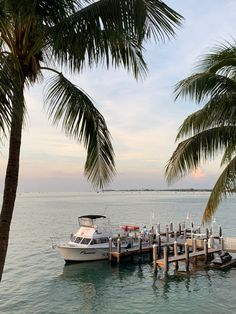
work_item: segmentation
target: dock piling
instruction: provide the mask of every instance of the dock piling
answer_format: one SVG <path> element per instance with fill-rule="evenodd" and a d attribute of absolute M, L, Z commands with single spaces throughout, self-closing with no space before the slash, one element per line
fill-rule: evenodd
<path fill-rule="evenodd" d="M 158 223 L 157 226 L 157 233 L 160 234 L 161 234 L 160 225 L 160 223 Z"/>
<path fill-rule="evenodd" d="M 158 271 L 157 270 L 157 262 L 156 264 L 157 256 L 157 246 L 155 243 L 153 246 L 153 262 L 154 272 Z"/>
<path fill-rule="evenodd" d="M 194 253 L 198 252 L 197 251 L 197 240 L 194 236 L 193 238 L 192 247 Z M 197 262 L 197 257 L 194 257 L 194 263 L 196 266 Z"/>
<path fill-rule="evenodd" d="M 184 229 L 184 241 L 186 241 L 186 229 Z"/>
<path fill-rule="evenodd" d="M 142 238 L 139 238 L 139 259 L 143 258 L 142 257 Z"/>
<path fill-rule="evenodd" d="M 178 256 L 178 246 L 177 241 L 174 241 L 174 255 L 175 257 Z M 178 270 L 178 265 L 179 267 L 178 262 L 177 260 L 175 263 L 174 261 L 174 266 L 175 270 Z"/>
<path fill-rule="evenodd" d="M 112 259 L 112 253 L 111 255 L 112 251 L 112 239 L 113 238 L 109 237 L 109 261 L 113 260 Z"/>
<path fill-rule="evenodd" d="M 157 236 L 157 241 L 158 251 L 157 249 L 158 258 L 161 258 L 161 237 L 159 233 Z"/>
<path fill-rule="evenodd" d="M 186 241 L 185 246 L 185 259 L 186 267 L 186 271 L 189 271 L 189 247 Z"/>
<path fill-rule="evenodd" d="M 179 235 L 181 235 L 181 224 L 179 224 Z"/>
<path fill-rule="evenodd" d="M 224 239 L 222 235 L 220 238 L 221 248 L 221 250 L 224 251 Z"/>
<path fill-rule="evenodd" d="M 164 272 L 167 273 L 169 269 L 168 259 L 169 251 L 167 246 L 165 246 L 164 249 Z"/>
<path fill-rule="evenodd" d="M 166 242 L 169 243 L 169 228 L 167 224 L 166 227 Z"/>
<path fill-rule="evenodd" d="M 174 234 L 174 241 L 177 241 L 177 231 L 175 231 Z"/>
<path fill-rule="evenodd" d="M 117 243 L 117 254 L 118 252 L 117 257 L 117 263 L 121 262 L 120 261 L 121 246 L 121 242 L 120 238 L 118 238 Z"/>
<path fill-rule="evenodd" d="M 219 226 L 219 236 L 221 239 L 222 235 L 222 228 L 223 227 Z"/>
<path fill-rule="evenodd" d="M 210 248 L 214 248 L 214 236 L 213 233 L 210 237 Z"/>
<path fill-rule="evenodd" d="M 205 260 L 205 264 L 209 263 L 208 262 L 208 240 L 204 239 L 204 250 Z"/>

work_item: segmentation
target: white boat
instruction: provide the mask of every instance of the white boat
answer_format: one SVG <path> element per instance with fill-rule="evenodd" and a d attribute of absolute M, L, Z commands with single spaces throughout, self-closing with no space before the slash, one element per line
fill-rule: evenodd
<path fill-rule="evenodd" d="M 57 243 L 56 242 L 55 246 L 58 250 L 60 254 L 66 262 L 84 262 L 101 260 L 108 259 L 109 255 L 109 238 L 112 238 L 112 248 L 116 248 L 116 242 L 118 235 L 115 235 L 111 226 L 106 220 L 106 216 L 102 215 L 85 215 L 79 217 L 79 228 L 77 232 L 71 235 L 70 241 Z M 121 240 L 121 247 L 128 247 L 129 243 L 129 238 L 127 237 L 127 233 L 119 234 L 119 237 Z M 104 223 L 99 223 L 98 220 L 102 222 Z"/>

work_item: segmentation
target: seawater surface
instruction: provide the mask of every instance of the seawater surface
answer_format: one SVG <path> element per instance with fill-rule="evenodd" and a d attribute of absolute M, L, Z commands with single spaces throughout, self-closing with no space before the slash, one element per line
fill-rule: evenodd
<path fill-rule="evenodd" d="M 11 229 L 9 248 L 2 282 L 0 284 L 0 313 L 32 313 L 36 314 L 93 313 L 230 313 L 236 313 L 236 267 L 226 271 L 218 271 L 205 268 L 197 269 L 188 273 L 181 271 L 175 274 L 172 269 L 166 277 L 160 270 L 156 276 L 152 269 L 152 264 L 148 258 L 140 265 L 136 260 L 132 263 L 122 263 L 118 266 L 111 266 L 107 261 L 66 265 L 55 249 L 51 249 L 50 236 L 68 237 L 72 231 L 77 231 L 77 217 L 84 214 L 105 214 L 110 217 L 113 224 L 120 225 L 124 223 L 145 224 L 152 224 L 160 222 L 163 226 L 171 221 L 176 224 L 185 221 L 187 213 L 191 216 L 196 226 L 200 223 L 201 218 L 209 193 L 205 192 L 106 192 L 104 193 L 33 193 L 22 194 L 18 195 Z M 225 235 L 236 235 L 236 213 L 235 208 L 236 200 L 234 196 L 222 202 L 216 216 L 216 221 L 213 226 L 216 231 L 221 224 Z"/>

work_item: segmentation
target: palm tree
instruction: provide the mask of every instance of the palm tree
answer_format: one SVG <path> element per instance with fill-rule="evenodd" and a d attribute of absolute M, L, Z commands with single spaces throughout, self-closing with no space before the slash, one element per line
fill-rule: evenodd
<path fill-rule="evenodd" d="M 59 124 L 67 135 L 84 144 L 87 151 L 87 157 L 85 165 L 85 174 L 96 187 L 102 187 L 111 180 L 115 172 L 114 155 L 109 132 L 103 117 L 95 107 L 94 103 L 86 93 L 67 79 L 62 72 L 66 67 L 73 73 L 80 73 L 86 65 L 90 67 L 102 63 L 106 68 L 115 67 L 122 67 L 133 73 L 136 79 L 146 73 L 147 67 L 143 57 L 143 43 L 152 37 L 159 41 L 174 36 L 176 27 L 181 24 L 182 17 L 161 1 L 155 0 L 58 0 L 0 0 L 0 128 L 1 136 L 9 137 L 9 156 L 6 173 L 2 207 L 0 218 L 0 280 L 1 280 L 8 244 L 9 233 L 17 190 L 22 129 L 27 111 L 24 95 L 25 90 L 30 88 L 34 83 L 42 80 L 45 71 L 53 73 L 52 77 L 47 82 L 46 103 L 48 107 L 48 115 L 54 124 Z"/>
<path fill-rule="evenodd" d="M 197 102 L 206 101 L 205 105 L 201 109 L 190 115 L 185 119 L 179 130 L 176 140 L 184 139 L 178 145 L 167 164 L 166 171 L 167 182 L 171 183 L 175 179 L 179 179 L 192 171 L 197 169 L 200 163 L 210 159 L 214 159 L 220 152 L 222 155 L 221 164 L 224 168 L 213 188 L 211 193 L 202 218 L 203 223 L 209 221 L 214 214 L 222 198 L 232 193 L 236 186 L 236 41 L 232 44 L 228 43 L 216 46 L 211 53 L 204 55 L 199 64 L 199 72 L 194 74 L 178 83 L 175 90 L 176 98 L 188 96 Z"/>

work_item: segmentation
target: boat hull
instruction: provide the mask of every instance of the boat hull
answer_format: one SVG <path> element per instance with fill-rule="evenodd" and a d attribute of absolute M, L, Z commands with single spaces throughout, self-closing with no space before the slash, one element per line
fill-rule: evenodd
<path fill-rule="evenodd" d="M 60 254 L 64 259 L 67 262 L 82 262 L 95 261 L 108 259 L 109 255 L 109 249 L 107 248 L 81 248 L 69 247 L 57 246 L 58 250 Z"/>

